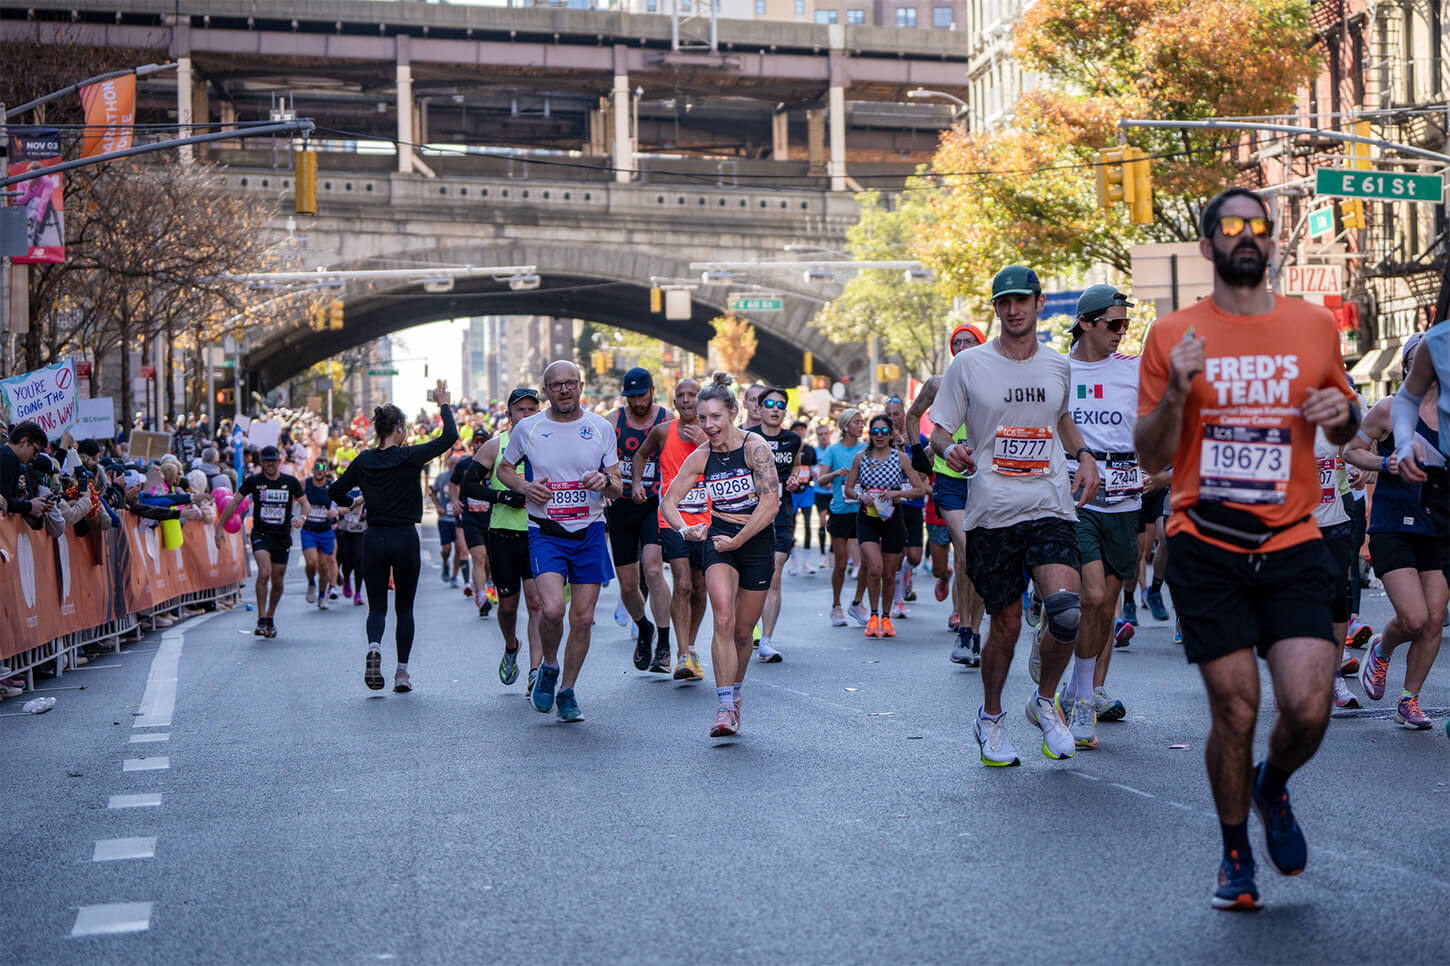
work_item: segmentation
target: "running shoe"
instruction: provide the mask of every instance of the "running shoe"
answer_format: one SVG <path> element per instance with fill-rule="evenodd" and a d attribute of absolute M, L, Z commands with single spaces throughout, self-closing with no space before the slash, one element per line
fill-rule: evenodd
<path fill-rule="evenodd" d="M 325 611 L 330 609 L 330 607 L 327 593 L 323 592 L 319 596 L 317 603 L 319 610 Z"/>
<path fill-rule="evenodd" d="M 498 671 L 501 682 L 505 685 L 512 685 L 517 679 L 519 671 L 517 662 L 518 648 L 512 650 L 505 650 L 499 665 Z"/>
<path fill-rule="evenodd" d="M 655 628 L 648 618 L 643 618 L 639 623 L 639 630 L 633 657 L 633 664 L 639 670 L 643 671 L 647 669 L 651 659 Z"/>
<path fill-rule="evenodd" d="M 1349 622 L 1346 639 L 1346 646 L 1354 648 L 1363 648 L 1367 645 L 1374 633 L 1372 627 L 1359 619 L 1358 615 L 1354 615 Z"/>
<path fill-rule="evenodd" d="M 492 604 L 497 604 L 499 599 L 497 590 L 495 584 L 490 581 L 485 585 L 484 594 L 485 600 Z"/>
<path fill-rule="evenodd" d="M 339 588 L 335 585 L 333 585 L 328 588 L 328 598 L 331 600 L 337 600 L 339 597 Z"/>
<path fill-rule="evenodd" d="M 353 602 L 354 606 L 363 606 L 365 602 L 362 589 L 358 587 L 353 597 Z"/>
<path fill-rule="evenodd" d="M 351 576 L 345 577 L 342 587 L 342 594 L 344 598 L 352 598 L 353 594 Z"/>
<path fill-rule="evenodd" d="M 1041 598 L 1036 595 L 1035 588 L 1030 588 L 1023 592 L 1023 610 L 1024 618 L 1029 627 L 1037 628 L 1041 621 L 1043 603 Z"/>
<path fill-rule="evenodd" d="M 904 600 L 899 600 L 894 602 L 888 617 L 899 619 L 908 619 L 908 615 L 905 609 Z"/>
<path fill-rule="evenodd" d="M 945 601 L 951 590 L 951 571 L 949 570 L 947 574 L 938 578 L 937 579 L 934 590 L 934 596 L 937 601 Z"/>
<path fill-rule="evenodd" d="M 629 616 L 622 599 L 616 603 L 613 616 L 615 623 L 621 627 L 627 627 L 629 623 Z"/>
<path fill-rule="evenodd" d="M 582 721 L 584 717 L 575 698 L 573 688 L 559 690 L 557 696 L 556 705 L 558 718 L 563 722 L 570 723 Z"/>
<path fill-rule="evenodd" d="M 973 731 L 979 746 L 980 759 L 984 765 L 996 767 L 1020 766 L 1020 760 L 1008 737 L 1004 722 L 1004 715 L 999 715 L 996 719 L 985 717 L 979 712 L 974 723 Z"/>
<path fill-rule="evenodd" d="M 671 651 L 668 643 L 659 640 L 655 647 L 653 658 L 648 667 L 649 672 L 669 674 L 671 669 Z"/>
<path fill-rule="evenodd" d="M 486 599 L 478 604 L 478 615 L 480 619 L 486 619 L 491 610 L 491 606 Z"/>
<path fill-rule="evenodd" d="M 1094 729 L 1097 721 L 1095 700 L 1091 698 L 1078 698 L 1072 702 L 1069 730 L 1076 748 L 1095 749 L 1099 743 Z"/>
<path fill-rule="evenodd" d="M 1032 632 L 1032 644 L 1029 659 L 1029 674 L 1034 683 L 1040 684 L 1041 668 L 1040 639 L 1044 628 L 1039 624 Z"/>
<path fill-rule="evenodd" d="M 877 637 L 893 638 L 897 636 L 890 616 L 882 616 Z"/>
<path fill-rule="evenodd" d="M 449 586 L 452 588 L 460 588 L 460 581 L 458 575 L 454 574 L 449 581 Z"/>
<path fill-rule="evenodd" d="M 1121 701 L 1110 696 L 1103 687 L 1094 688 L 1094 703 L 1098 721 L 1119 721 L 1124 719 L 1126 715 L 1125 707 Z"/>
<path fill-rule="evenodd" d="M 1133 624 L 1124 619 L 1119 619 L 1115 621 L 1114 630 L 1114 641 L 1115 647 L 1127 647 L 1133 638 L 1135 633 L 1135 628 Z"/>
<path fill-rule="evenodd" d="M 376 648 L 370 648 L 367 653 L 365 661 L 365 673 L 364 678 L 366 686 L 372 690 L 381 690 L 384 686 L 384 679 L 381 673 L 381 657 L 380 650 Z"/>
<path fill-rule="evenodd" d="M 752 646 L 758 646 L 763 638 L 761 623 L 757 621 L 752 630 Z"/>
<path fill-rule="evenodd" d="M 532 692 L 532 704 L 537 712 L 546 713 L 553 708 L 555 700 L 555 691 L 561 669 L 557 666 L 551 667 L 546 664 L 540 664 Z"/>
<path fill-rule="evenodd" d="M 1229 911 L 1254 911 L 1262 908 L 1255 882 L 1255 867 L 1252 858 L 1241 859 L 1236 849 L 1222 859 L 1218 875 L 1217 884 L 1212 897 L 1212 908 Z"/>
<path fill-rule="evenodd" d="M 537 678 L 537 669 L 531 669 L 528 674 L 526 689 L 526 697 L 532 702 L 532 694 Z"/>
<path fill-rule="evenodd" d="M 268 618 L 266 625 L 266 638 L 273 639 L 277 637 L 277 630 L 274 618 Z"/>
<path fill-rule="evenodd" d="M 914 589 L 914 571 L 908 568 L 903 575 L 903 599 L 907 602 L 915 602 L 917 598 Z"/>
<path fill-rule="evenodd" d="M 718 708 L 710 731 L 710 738 L 733 737 L 737 733 L 739 726 L 739 713 L 733 708 Z"/>
<path fill-rule="evenodd" d="M 674 680 L 687 681 L 695 681 L 704 679 L 698 656 L 695 651 L 691 650 L 680 656 L 673 673 Z"/>
<path fill-rule="evenodd" d="M 1169 613 L 1163 601 L 1161 590 L 1149 590 L 1144 596 L 1146 604 L 1155 620 L 1166 622 L 1169 618 Z"/>
<path fill-rule="evenodd" d="M 1261 762 L 1255 769 L 1252 787 L 1252 804 L 1263 825 L 1267 852 L 1270 863 L 1281 875 L 1292 876 L 1300 874 L 1304 869 L 1307 859 L 1307 845 L 1291 809 L 1287 790 L 1283 791 L 1277 800 L 1271 802 L 1260 793 L 1259 786 L 1265 763 Z"/>
<path fill-rule="evenodd" d="M 393 690 L 396 693 L 407 693 L 412 691 L 410 677 L 407 671 L 399 669 L 395 672 L 395 676 Z"/>
<path fill-rule="evenodd" d="M 1340 669 L 1340 676 L 1346 676 L 1357 675 L 1360 669 L 1361 665 L 1359 661 L 1356 657 L 1351 656 L 1344 661 Z"/>
<path fill-rule="evenodd" d="M 882 637 L 880 617 L 876 614 L 871 614 L 865 627 L 864 636 L 868 638 L 875 638 Z"/>
<path fill-rule="evenodd" d="M 1138 624 L 1137 610 L 1135 602 L 1130 598 L 1123 600 L 1122 611 L 1122 619 L 1136 627 Z"/>
<path fill-rule="evenodd" d="M 1030 722 L 1041 729 L 1043 736 L 1041 750 L 1046 757 L 1055 760 L 1063 760 L 1073 757 L 1076 749 L 1074 737 L 1065 724 L 1055 698 L 1046 698 L 1034 691 L 1031 695 L 1025 709 L 1027 718 Z"/>
<path fill-rule="evenodd" d="M 1368 699 L 1377 701 L 1383 698 L 1386 684 L 1387 673 L 1390 665 L 1390 659 L 1381 655 L 1379 647 L 1383 635 L 1376 634 L 1369 645 L 1366 658 L 1360 671 L 1360 680 L 1362 691 Z"/>
<path fill-rule="evenodd" d="M 861 626 L 866 626 L 869 618 L 869 613 L 861 603 L 857 602 L 852 604 L 847 610 L 847 614 Z"/>
<path fill-rule="evenodd" d="M 266 618 L 258 618 L 257 624 L 253 632 L 254 636 L 263 637 L 267 637 L 266 628 Z"/>
<path fill-rule="evenodd" d="M 1334 705 L 1340 709 L 1356 709 L 1360 707 L 1360 703 L 1348 688 L 1343 675 L 1337 675 L 1334 680 Z"/>
<path fill-rule="evenodd" d="M 1175 627 L 1173 641 L 1174 644 L 1181 645 L 1184 643 L 1181 624 L 1181 618 L 1175 618 Z"/>
<path fill-rule="evenodd" d="M 947 620 L 947 628 L 951 631 L 955 631 L 959 630 L 960 624 L 959 614 L 954 611 L 949 616 Z"/>
<path fill-rule="evenodd" d="M 847 625 L 847 621 L 843 610 L 840 605 L 835 605 L 830 612 L 830 619 L 832 626 L 838 627 Z"/>
<path fill-rule="evenodd" d="M 778 663 L 782 662 L 783 658 L 782 654 L 770 645 L 762 641 L 758 650 L 759 659 L 761 663 Z"/>
<path fill-rule="evenodd" d="M 957 636 L 957 642 L 950 653 L 950 660 L 954 663 L 970 666 L 973 656 L 973 636 L 969 630 L 958 629 Z"/>
<path fill-rule="evenodd" d="M 463 595 L 467 598 L 472 598 L 474 595 L 473 584 L 465 582 L 463 586 Z"/>
<path fill-rule="evenodd" d="M 1418 695 L 1411 695 L 1400 698 L 1394 718 L 1396 723 L 1415 730 L 1426 730 L 1432 727 L 1431 719 L 1422 711 L 1418 701 Z"/>
<path fill-rule="evenodd" d="M 309 583 L 306 590 L 306 601 L 308 604 L 312 604 L 316 603 L 318 598 L 316 586 L 312 583 Z"/>

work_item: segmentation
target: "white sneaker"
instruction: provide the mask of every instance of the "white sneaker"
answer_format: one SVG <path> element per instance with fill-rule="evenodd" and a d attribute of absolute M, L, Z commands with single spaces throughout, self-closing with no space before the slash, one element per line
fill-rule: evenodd
<path fill-rule="evenodd" d="M 1033 682 L 1040 684 L 1041 667 L 1040 641 L 1044 625 L 1038 624 L 1032 631 L 1032 644 L 1029 659 L 1029 673 Z"/>
<path fill-rule="evenodd" d="M 311 604 L 316 603 L 317 599 L 317 591 L 314 585 L 309 584 L 306 591 L 306 603 Z"/>
<path fill-rule="evenodd" d="M 783 656 L 768 643 L 763 640 L 758 644 L 758 653 L 760 662 L 765 663 L 778 663 L 783 660 Z"/>
<path fill-rule="evenodd" d="M 904 619 L 908 618 L 905 608 L 905 604 L 903 600 L 898 600 L 893 603 L 890 615 L 892 619 Z"/>
<path fill-rule="evenodd" d="M 831 624 L 836 627 L 847 626 L 847 621 L 843 609 L 839 604 L 832 608 L 830 615 Z"/>
<path fill-rule="evenodd" d="M 973 731 L 979 746 L 980 759 L 984 765 L 999 767 L 1020 765 L 1020 761 L 1008 737 L 1002 715 L 995 719 L 985 717 L 979 712 L 975 721 Z"/>
<path fill-rule="evenodd" d="M 1073 757 L 1075 753 L 1075 742 L 1072 734 L 1064 724 L 1056 706 L 1055 700 L 1042 697 L 1035 690 L 1031 695 L 1026 707 L 1027 719 L 1043 731 L 1042 751 L 1045 756 L 1055 760 L 1061 760 Z"/>
<path fill-rule="evenodd" d="M 1096 719 L 1096 706 L 1093 698 L 1076 699 L 1072 704 L 1069 730 L 1077 748 L 1096 749 L 1098 741 L 1095 731 Z"/>
<path fill-rule="evenodd" d="M 616 605 L 613 616 L 615 623 L 621 627 L 627 627 L 630 621 L 629 614 L 621 599 Z"/>
<path fill-rule="evenodd" d="M 1336 675 L 1334 679 L 1334 704 L 1337 709 L 1356 709 L 1360 707 L 1359 701 L 1348 688 L 1343 676 Z"/>
<path fill-rule="evenodd" d="M 869 614 L 862 603 L 855 603 L 847 611 L 848 615 L 855 620 L 859 625 L 864 627 L 868 623 Z"/>
<path fill-rule="evenodd" d="M 318 606 L 319 610 L 328 610 L 330 606 L 327 594 L 324 592 L 318 596 Z"/>

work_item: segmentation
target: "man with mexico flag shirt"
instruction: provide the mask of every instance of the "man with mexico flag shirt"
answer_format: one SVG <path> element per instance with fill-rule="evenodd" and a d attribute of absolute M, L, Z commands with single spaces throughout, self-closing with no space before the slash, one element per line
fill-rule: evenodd
<path fill-rule="evenodd" d="M 1173 464 L 1168 580 L 1182 624 L 1186 657 L 1199 667 L 1208 695 L 1212 722 L 1204 753 L 1225 846 L 1212 905 L 1223 910 L 1260 908 L 1246 823 L 1251 802 L 1263 823 L 1269 861 L 1283 875 L 1297 875 L 1305 866 L 1308 848 L 1290 807 L 1285 783 L 1315 752 L 1328 724 L 1337 649 L 1332 640 L 1328 560 L 1313 514 L 1321 493 L 1313 440 L 1317 426 L 1338 446 L 1356 433 L 1360 418 L 1342 362 L 1334 319 L 1322 308 L 1276 295 L 1263 284 L 1272 249 L 1272 221 L 1261 197 L 1243 188 L 1230 188 L 1202 209 L 1200 251 L 1215 267 L 1212 296 L 1162 319 L 1149 330 L 1141 361 L 1136 447 L 1143 470 L 1151 473 Z M 1268 663 L 1279 710 L 1265 762 L 1252 765 L 1253 739 L 1260 694 L 1255 646 Z"/>

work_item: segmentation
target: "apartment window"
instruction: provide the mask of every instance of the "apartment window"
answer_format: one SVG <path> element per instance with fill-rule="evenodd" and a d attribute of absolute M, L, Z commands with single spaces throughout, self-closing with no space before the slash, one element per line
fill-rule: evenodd
<path fill-rule="evenodd" d="M 805 0 L 795 0 L 794 9 L 796 17 L 800 17 L 805 15 Z"/>
<path fill-rule="evenodd" d="M 896 25 L 900 28 L 913 28 L 917 26 L 917 10 L 913 7 L 898 7 L 896 10 Z"/>
<path fill-rule="evenodd" d="M 834 24 L 838 23 L 838 11 L 834 10 L 815 10 L 814 19 L 816 24 Z"/>
<path fill-rule="evenodd" d="M 863 25 L 865 22 L 865 9 L 849 9 L 847 12 L 847 24 L 854 25 Z"/>
<path fill-rule="evenodd" d="M 764 16 L 766 13 L 766 0 L 755 0 L 754 10 L 757 16 Z"/>
<path fill-rule="evenodd" d="M 938 29 L 950 29 L 953 24 L 953 8 L 949 7 L 933 7 L 933 28 Z"/>
<path fill-rule="evenodd" d="M 658 13 L 658 0 L 646 0 L 646 13 Z"/>

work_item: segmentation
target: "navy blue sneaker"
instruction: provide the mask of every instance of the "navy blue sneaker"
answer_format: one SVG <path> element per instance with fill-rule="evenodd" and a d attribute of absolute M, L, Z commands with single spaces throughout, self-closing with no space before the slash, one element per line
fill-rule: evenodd
<path fill-rule="evenodd" d="M 1138 620 L 1136 604 L 1130 597 L 1123 600 L 1122 609 L 1122 619 L 1136 627 L 1138 626 Z"/>
<path fill-rule="evenodd" d="M 1218 875 L 1217 885 L 1212 897 L 1212 906 L 1216 909 L 1234 911 L 1254 911 L 1262 908 L 1254 879 L 1255 865 L 1252 858 L 1241 858 L 1235 849 L 1222 859 Z"/>
<path fill-rule="evenodd" d="M 573 688 L 563 689 L 558 692 L 556 701 L 558 718 L 567 723 L 582 721 L 584 717 L 575 698 Z"/>
<path fill-rule="evenodd" d="M 535 710 L 541 713 L 547 713 L 553 708 L 555 701 L 555 690 L 561 669 L 557 666 L 551 667 L 546 664 L 541 664 L 538 670 L 538 674 L 531 696 L 531 700 Z"/>
<path fill-rule="evenodd" d="M 1144 593 L 1144 600 L 1155 620 L 1166 622 L 1169 618 L 1169 613 L 1163 600 L 1160 590 L 1150 590 Z"/>
<path fill-rule="evenodd" d="M 1254 770 L 1254 782 L 1252 792 L 1252 803 L 1263 825 L 1269 861 L 1280 874 L 1287 876 L 1299 875 L 1304 869 L 1307 861 L 1307 844 L 1290 807 L 1287 789 L 1282 793 L 1277 801 L 1269 801 L 1259 792 L 1259 783 L 1264 765 L 1262 761 Z"/>

